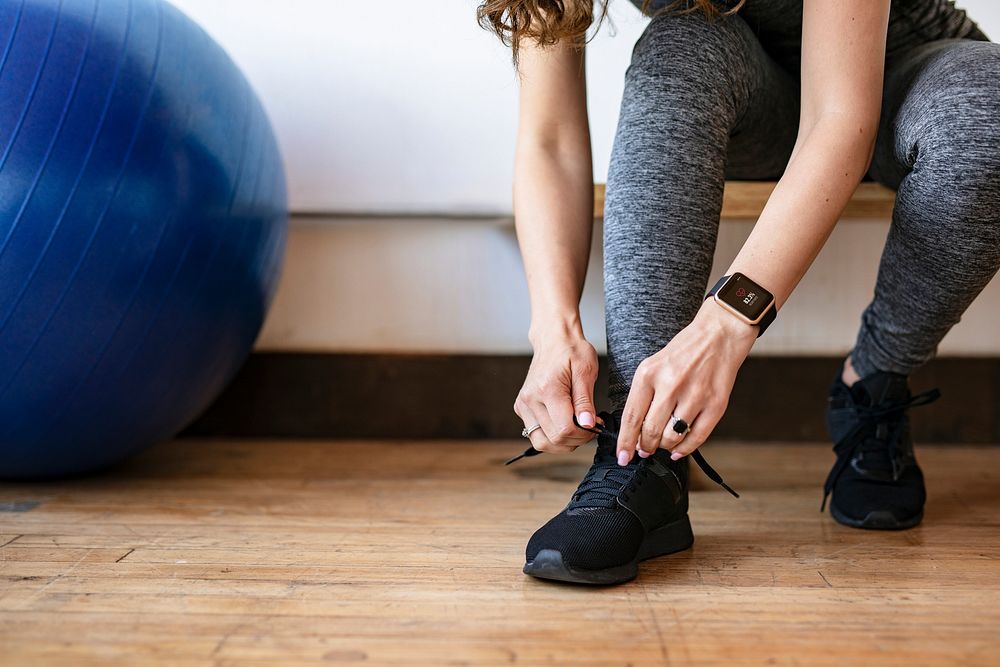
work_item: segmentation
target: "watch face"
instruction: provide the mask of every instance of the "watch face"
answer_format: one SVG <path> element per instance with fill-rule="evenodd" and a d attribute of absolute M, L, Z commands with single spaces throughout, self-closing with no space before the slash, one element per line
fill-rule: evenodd
<path fill-rule="evenodd" d="M 718 292 L 717 297 L 732 308 L 752 322 L 756 322 L 762 315 L 773 300 L 773 296 L 769 292 L 758 285 L 741 273 L 734 273 Z"/>

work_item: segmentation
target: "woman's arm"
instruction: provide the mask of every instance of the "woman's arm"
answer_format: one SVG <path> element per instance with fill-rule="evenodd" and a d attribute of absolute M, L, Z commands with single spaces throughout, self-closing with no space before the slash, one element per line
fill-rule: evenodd
<path fill-rule="evenodd" d="M 868 168 L 874 148 L 880 115 L 889 0 L 804 0 L 802 34 L 801 107 L 798 137 L 788 164 L 751 234 L 727 272 L 742 271 L 773 293 L 778 307 L 783 304 L 818 254 Z"/>
<path fill-rule="evenodd" d="M 515 403 L 515 410 L 529 428 L 538 423 L 542 428 L 531 436 L 532 446 L 542 451 L 567 451 L 591 439 L 592 435 L 573 426 L 574 413 L 583 425 L 594 425 L 593 389 L 597 373 L 597 354 L 584 337 L 578 310 L 588 264 L 593 223 L 593 180 L 586 94 L 583 50 L 560 44 L 541 48 L 523 43 L 519 55 L 520 105 L 514 183 L 515 222 L 529 288 L 532 316 L 529 335 L 534 351 L 530 371 Z"/>
<path fill-rule="evenodd" d="M 821 249 L 870 164 L 880 115 L 889 0 L 805 0 L 803 7 L 801 113 L 797 140 L 786 168 L 754 228 L 727 272 L 741 271 L 773 293 L 778 306 L 784 303 Z M 671 450 L 675 459 L 691 453 L 708 437 L 726 409 L 736 374 L 756 338 L 757 328 L 742 322 L 710 300 L 705 302 L 694 320 L 660 352 L 643 362 L 636 374 L 627 403 L 619 441 L 620 461 L 629 459 L 638 445 L 643 456 L 661 446 Z M 672 412 L 692 423 L 690 432 L 684 437 L 663 430 Z"/>

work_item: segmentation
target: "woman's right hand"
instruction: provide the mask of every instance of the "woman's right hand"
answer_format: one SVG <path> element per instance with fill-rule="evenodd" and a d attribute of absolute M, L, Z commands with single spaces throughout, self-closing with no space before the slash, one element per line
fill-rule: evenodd
<path fill-rule="evenodd" d="M 594 427 L 596 422 L 593 395 L 598 369 L 598 358 L 595 348 L 580 334 L 539 335 L 528 374 L 514 404 L 514 410 L 527 428 L 539 425 L 529 436 L 533 449 L 546 452 L 570 452 L 591 440 L 595 434 L 576 427 L 573 422 L 574 415 L 582 426 Z"/>

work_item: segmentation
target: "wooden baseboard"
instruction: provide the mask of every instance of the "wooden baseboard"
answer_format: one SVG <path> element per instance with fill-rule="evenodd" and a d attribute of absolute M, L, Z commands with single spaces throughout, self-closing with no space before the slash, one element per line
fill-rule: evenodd
<path fill-rule="evenodd" d="M 517 438 L 521 426 L 511 407 L 530 360 L 524 356 L 255 353 L 228 389 L 184 435 L 232 437 L 463 439 Z M 841 360 L 833 357 L 760 357 L 750 357 L 740 372 L 726 415 L 716 430 L 717 438 L 762 441 L 826 441 L 822 415 L 828 387 Z M 1000 443 L 1000 358 L 941 358 L 933 361 L 911 378 L 914 392 L 937 386 L 942 390 L 942 400 L 912 412 L 914 438 L 921 442 Z M 604 359 L 596 395 L 604 397 L 607 385 Z"/>
<path fill-rule="evenodd" d="M 758 217 L 776 185 L 776 181 L 726 181 L 720 218 L 749 218 L 754 219 Z M 863 182 L 859 185 L 840 218 L 847 219 L 887 219 L 891 216 L 896 194 L 890 189 L 875 182 Z M 594 217 L 598 219 L 603 218 L 605 201 L 605 184 L 595 184 L 594 199 Z"/>

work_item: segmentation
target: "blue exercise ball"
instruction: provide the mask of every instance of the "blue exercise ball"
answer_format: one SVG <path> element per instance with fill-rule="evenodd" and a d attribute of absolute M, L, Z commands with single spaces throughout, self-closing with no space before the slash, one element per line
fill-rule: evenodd
<path fill-rule="evenodd" d="M 79 474 L 105 467 L 147 446 L 171 438 L 214 399 L 244 362 L 258 333 L 279 275 L 287 227 L 286 187 L 279 149 L 262 104 L 232 60 L 204 31 L 169 3 L 158 0 L 12 0 L 0 3 L 0 478 L 43 478 Z"/>

